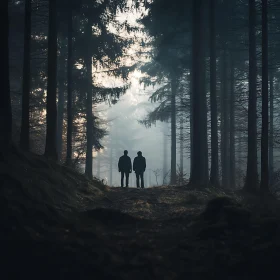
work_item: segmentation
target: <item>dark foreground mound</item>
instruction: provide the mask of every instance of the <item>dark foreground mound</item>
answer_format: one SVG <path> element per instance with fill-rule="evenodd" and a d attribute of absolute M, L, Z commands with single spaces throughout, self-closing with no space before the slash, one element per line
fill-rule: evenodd
<path fill-rule="evenodd" d="M 1 184 L 0 195 L 0 245 L 1 267 L 0 274 L 2 279 L 136 279 L 200 279 L 250 279 L 271 278 L 278 274 L 278 262 L 280 255 L 280 220 L 273 211 L 262 211 L 267 209 L 261 209 L 256 203 L 246 207 L 232 198 L 218 197 L 209 201 L 203 211 L 197 212 L 192 210 L 201 198 L 191 200 L 187 190 L 178 188 L 152 189 L 140 191 L 115 189 L 106 193 L 106 188 L 96 181 L 88 181 L 80 174 L 39 157 L 17 151 L 0 163 L 0 180 Z M 116 209 L 123 209 L 123 205 L 129 206 L 131 215 Z M 144 213 L 150 213 L 148 217 L 156 217 L 149 220 L 141 218 Z M 138 218 L 135 209 L 143 209 Z M 113 200 L 116 196 L 120 203 Z M 145 212 L 146 207 L 150 212 Z"/>
<path fill-rule="evenodd" d="M 1 270 L 0 274 L 2 279 L 18 279 L 22 278 L 33 279 L 63 279 L 67 278 L 84 279 L 95 277 L 102 279 L 114 279 L 109 277 L 111 271 L 106 267 L 111 263 L 110 259 L 114 254 L 108 251 L 108 245 L 101 236 L 100 227 L 98 219 L 85 222 L 81 217 L 85 213 L 90 213 L 93 204 L 97 205 L 102 204 L 105 197 L 106 187 L 96 180 L 88 180 L 82 175 L 69 168 L 47 160 L 43 157 L 23 152 L 13 146 L 12 152 L 1 157 L 0 166 L 0 239 Z"/>

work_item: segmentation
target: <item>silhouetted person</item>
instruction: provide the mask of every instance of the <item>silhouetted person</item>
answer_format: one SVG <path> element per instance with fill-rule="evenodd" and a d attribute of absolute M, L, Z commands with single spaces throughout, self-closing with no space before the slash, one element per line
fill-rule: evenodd
<path fill-rule="evenodd" d="M 119 158 L 118 167 L 120 173 L 121 171 L 121 187 L 123 187 L 124 174 L 126 177 L 126 187 L 128 187 L 129 177 L 129 173 L 133 172 L 132 171 L 132 166 L 131 159 L 128 155 L 128 151 L 126 150 L 124 151 L 124 155 Z"/>
<path fill-rule="evenodd" d="M 141 188 L 144 188 L 144 176 L 143 176 L 146 169 L 146 161 L 145 157 L 142 156 L 142 152 L 140 151 L 136 154 L 138 154 L 138 156 L 134 158 L 133 165 L 133 170 L 135 171 L 136 177 L 137 188 L 139 188 L 140 186 L 139 182 L 139 178 L 141 178 L 141 184 Z"/>

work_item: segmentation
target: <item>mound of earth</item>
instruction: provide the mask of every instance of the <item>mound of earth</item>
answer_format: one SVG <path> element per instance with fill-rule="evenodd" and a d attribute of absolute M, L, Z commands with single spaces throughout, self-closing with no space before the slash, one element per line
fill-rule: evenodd
<path fill-rule="evenodd" d="M 15 150 L 10 156 L 0 163 L 0 219 L 1 275 L 3 279 L 82 279 L 170 279 L 256 279 L 278 275 L 278 258 L 280 254 L 280 220 L 277 214 L 279 207 L 279 202 L 270 203 L 261 208 L 254 198 L 246 202 L 243 196 L 211 189 L 191 191 L 184 187 L 159 187 L 140 190 L 136 189 L 109 188 L 94 180 L 88 180 L 73 170 L 46 160 L 41 157 Z"/>
<path fill-rule="evenodd" d="M 13 152 L 0 162 L 0 183 L 1 199 L 7 199 L 14 208 L 19 207 L 21 213 L 23 208 L 27 211 L 30 207 L 34 211 L 43 213 L 54 212 L 69 212 L 85 210 L 88 205 L 103 198 L 106 187 L 97 180 L 88 180 L 82 175 L 72 169 L 45 159 L 44 157 L 28 153 L 23 152 L 14 147 Z"/>

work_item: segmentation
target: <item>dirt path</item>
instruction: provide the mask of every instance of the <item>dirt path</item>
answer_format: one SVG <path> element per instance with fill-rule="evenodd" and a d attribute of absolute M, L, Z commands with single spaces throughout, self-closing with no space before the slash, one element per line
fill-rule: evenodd
<path fill-rule="evenodd" d="M 175 280 L 179 279 L 204 280 L 224 280 L 273 279 L 278 273 L 280 250 L 280 218 L 269 214 L 265 219 L 252 220 L 245 210 L 231 205 L 223 205 L 217 212 L 217 207 L 208 212 L 208 218 L 200 214 L 209 200 L 223 194 L 221 190 L 191 191 L 184 187 L 160 187 L 144 189 L 108 188 L 95 180 L 89 181 L 83 176 L 68 168 L 52 163 L 41 157 L 18 152 L 7 158 L 7 163 L 1 167 L 0 220 L 1 275 L 3 279 L 20 279 L 23 275 L 30 279 L 47 280 L 51 279 L 114 280 Z"/>
<path fill-rule="evenodd" d="M 203 211 L 210 195 L 206 192 L 189 191 L 184 187 L 159 187 L 157 188 L 138 189 L 134 188 L 111 188 L 106 194 L 106 198 L 99 203 L 94 205 L 95 210 L 90 213 L 90 217 L 101 222 L 103 227 L 102 234 L 109 239 L 119 245 L 129 250 L 125 253 L 131 256 L 132 251 L 135 257 L 143 248 L 158 249 L 165 247 L 168 250 L 177 246 L 179 242 L 187 239 L 189 234 L 189 224 Z M 120 210 L 122 214 L 113 211 Z M 129 217 L 125 216 L 129 213 Z"/>
<path fill-rule="evenodd" d="M 205 194 L 197 192 L 190 192 L 184 187 L 159 187 L 157 188 L 138 189 L 134 188 L 111 188 L 107 195 L 108 199 L 112 202 L 110 208 L 121 210 L 122 212 L 127 213 L 139 218 L 154 220 L 166 220 L 183 217 L 191 215 L 195 215 L 203 209 L 208 198 Z"/>
<path fill-rule="evenodd" d="M 269 219 L 260 223 L 253 223 L 248 219 L 242 222 L 242 218 L 247 213 L 235 211 L 233 215 L 238 215 L 231 221 L 222 215 L 216 221 L 204 223 L 199 217 L 198 222 L 198 228 L 191 223 L 197 218 L 211 197 L 207 192 L 194 192 L 182 187 L 160 187 L 141 190 L 115 188 L 110 189 L 107 194 L 107 202 L 101 206 L 110 210 L 93 210 L 94 220 L 98 217 L 104 227 L 103 235 L 110 248 L 114 248 L 116 255 L 121 258 L 119 265 L 110 268 L 116 275 L 120 275 L 122 279 L 200 279 L 239 279 L 254 279 L 261 275 L 273 275 L 277 258 L 280 257 L 280 240 L 275 234 L 280 232 L 279 221 Z M 131 214 L 135 218 L 130 218 L 125 213 Z M 114 210 L 121 210 L 121 214 Z"/>
<path fill-rule="evenodd" d="M 1 251 L 4 261 L 1 267 L 2 274 L 9 273 L 9 279 L 19 279 L 21 275 L 26 275 L 30 279 L 41 279 L 45 280 L 54 279 L 79 279 L 88 280 L 92 279 L 109 280 L 179 280 L 183 279 L 200 280 L 240 280 L 272 278 L 278 271 L 278 261 L 280 257 L 280 228 L 279 221 L 271 219 L 257 223 L 253 223 L 248 219 L 241 223 L 244 212 L 239 213 L 237 218 L 227 220 L 223 212 L 215 221 L 205 223 L 199 214 L 212 195 L 206 192 L 189 191 L 185 188 L 173 187 L 161 187 L 141 190 L 115 188 L 109 189 L 106 193 L 106 197 L 96 201 L 85 211 L 80 212 L 76 220 L 68 224 L 57 223 L 47 224 L 41 219 L 36 220 L 37 227 L 32 213 L 30 223 L 22 225 L 19 219 L 18 229 L 10 229 L 7 225 L 13 222 L 8 217 L 4 228 L 2 228 Z M 10 269 L 15 264 L 18 269 Z M 197 226 L 193 222 L 197 217 Z"/>
<path fill-rule="evenodd" d="M 99 220 L 104 228 L 103 235 L 120 244 L 131 244 L 151 247 L 162 247 L 162 243 L 169 244 L 176 242 L 181 238 L 185 237 L 188 230 L 188 225 L 203 209 L 208 198 L 206 193 L 195 192 L 191 192 L 182 187 L 160 187 L 156 188 L 139 189 L 133 188 L 111 188 L 106 194 L 106 198 L 94 205 L 93 211 L 90 212 L 90 218 Z M 122 214 L 113 211 L 120 210 Z"/>

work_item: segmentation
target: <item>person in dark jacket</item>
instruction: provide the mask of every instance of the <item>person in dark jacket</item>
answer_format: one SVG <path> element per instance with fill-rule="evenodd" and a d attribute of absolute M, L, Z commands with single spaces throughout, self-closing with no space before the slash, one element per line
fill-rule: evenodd
<path fill-rule="evenodd" d="M 128 155 L 128 151 L 126 150 L 124 151 L 124 155 L 119 158 L 118 167 L 120 173 L 121 171 L 121 187 L 123 187 L 124 174 L 126 177 L 126 187 L 128 187 L 129 181 L 129 173 L 133 172 L 132 171 L 132 166 L 131 159 Z"/>
<path fill-rule="evenodd" d="M 139 188 L 140 187 L 139 180 L 141 177 L 141 188 L 144 188 L 144 176 L 143 176 L 146 169 L 146 161 L 145 157 L 142 156 L 142 152 L 140 151 L 136 154 L 138 154 L 138 156 L 134 158 L 133 165 L 133 171 L 135 171 L 136 177 L 137 188 Z"/>

